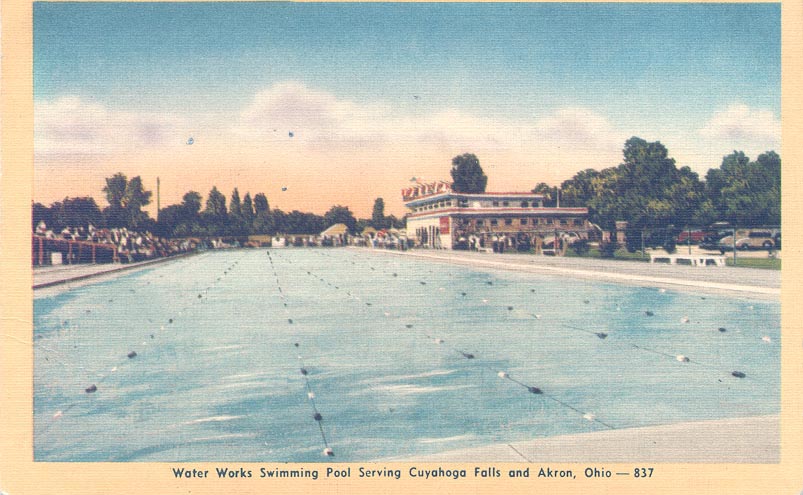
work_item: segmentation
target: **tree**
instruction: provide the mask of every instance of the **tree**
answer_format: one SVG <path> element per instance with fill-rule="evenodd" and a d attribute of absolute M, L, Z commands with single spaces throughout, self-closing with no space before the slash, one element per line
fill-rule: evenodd
<path fill-rule="evenodd" d="M 699 185 L 696 175 L 688 173 L 684 175 L 676 168 L 674 159 L 668 157 L 668 150 L 659 142 L 648 142 L 635 136 L 626 141 L 623 151 L 624 162 L 617 167 L 604 169 L 597 173 L 589 170 L 579 173 L 570 181 L 564 182 L 566 203 L 572 206 L 585 200 L 591 221 L 611 230 L 617 220 L 626 220 L 633 229 L 652 228 L 664 228 L 676 221 L 679 207 L 688 210 L 688 206 L 682 199 L 688 199 L 689 190 L 693 193 Z"/>
<path fill-rule="evenodd" d="M 137 176 L 130 180 L 122 173 L 117 173 L 112 177 L 106 179 L 106 185 L 103 189 L 106 195 L 109 206 L 103 211 L 107 224 L 111 227 L 125 227 L 133 229 L 139 229 L 149 224 L 149 218 L 146 212 L 142 212 L 142 207 L 149 205 L 152 192 L 144 190 L 141 177 Z"/>
<path fill-rule="evenodd" d="M 781 169 L 781 158 L 772 150 L 761 155 L 753 163 L 742 151 L 734 151 L 732 154 L 725 156 L 719 169 L 710 169 L 706 176 L 706 192 L 720 220 L 726 220 L 732 223 L 745 226 L 776 225 L 780 224 L 781 199 L 780 195 Z"/>
<path fill-rule="evenodd" d="M 316 234 L 324 230 L 323 226 L 324 222 L 323 218 L 312 213 L 306 213 L 294 210 L 288 214 L 284 220 L 284 225 L 283 232 L 290 234 Z"/>
<path fill-rule="evenodd" d="M 188 218 L 193 219 L 197 219 L 200 211 L 202 198 L 199 192 L 193 191 L 188 191 L 183 197 L 182 202 L 182 206 L 185 210 L 185 214 Z"/>
<path fill-rule="evenodd" d="M 217 218 L 225 218 L 227 213 L 225 197 L 215 186 L 213 186 L 208 196 L 204 213 Z"/>
<path fill-rule="evenodd" d="M 91 224 L 96 227 L 103 225 L 103 214 L 93 198 L 89 197 L 81 197 L 71 198 L 67 197 L 61 202 L 54 202 L 49 209 L 50 223 L 46 222 L 49 228 L 56 230 L 60 230 L 66 227 L 81 227 L 85 229 Z"/>
<path fill-rule="evenodd" d="M 248 228 L 251 229 L 253 226 L 253 222 L 255 217 L 255 213 L 252 199 L 250 193 L 247 192 L 243 198 L 242 209 L 242 215 Z"/>
<path fill-rule="evenodd" d="M 183 205 L 170 205 L 161 209 L 159 216 L 157 232 L 159 235 L 167 237 L 172 237 L 176 236 L 180 226 L 186 226 L 184 222 L 185 210 Z M 183 230 L 186 232 L 186 228 Z"/>
<path fill-rule="evenodd" d="M 126 188 L 123 206 L 130 211 L 137 212 L 143 207 L 151 203 L 152 192 L 144 190 L 141 177 L 140 176 L 136 176 L 129 181 Z"/>
<path fill-rule="evenodd" d="M 452 163 L 451 175 L 453 180 L 452 191 L 460 193 L 484 193 L 487 183 L 487 177 L 483 172 L 478 159 L 474 154 L 466 153 L 465 154 L 454 157 Z"/>
<path fill-rule="evenodd" d="M 171 205 L 162 209 L 160 213 L 158 225 L 160 234 L 166 236 L 175 236 L 182 237 L 194 234 L 208 234 L 202 230 L 200 212 L 202 197 L 198 192 L 192 191 L 183 194 L 182 203 L 178 205 Z"/>
<path fill-rule="evenodd" d="M 229 211 L 229 215 L 233 217 L 237 218 L 241 216 L 241 202 L 239 194 L 238 188 L 235 187 L 231 195 Z"/>
<path fill-rule="evenodd" d="M 188 191 L 182 198 L 180 222 L 181 231 L 185 233 L 184 235 L 197 234 L 201 234 L 201 217 L 200 213 L 202 201 L 202 196 L 197 191 Z"/>
<path fill-rule="evenodd" d="M 405 220 L 403 219 L 399 219 L 394 215 L 390 215 L 386 217 L 386 221 L 391 228 L 395 228 L 399 229 L 404 228 L 405 224 Z"/>
<path fill-rule="evenodd" d="M 264 193 L 257 193 L 254 197 L 254 214 L 255 216 L 253 228 L 253 233 L 269 234 L 267 233 L 273 234 L 279 230 L 277 220 L 281 215 L 273 216 L 269 207 L 268 201 Z"/>
<path fill-rule="evenodd" d="M 227 215 L 226 202 L 225 197 L 214 185 L 207 198 L 206 205 L 202 215 L 203 222 L 207 230 L 210 235 L 218 235 L 222 234 L 226 226 Z"/>
<path fill-rule="evenodd" d="M 558 187 L 549 186 L 547 183 L 541 182 L 534 187 L 531 192 L 535 194 L 540 194 L 544 196 L 544 206 L 555 206 L 557 202 L 557 198 L 559 193 Z"/>
<path fill-rule="evenodd" d="M 240 198 L 238 189 L 235 187 L 231 194 L 230 205 L 228 215 L 228 223 L 226 227 L 227 232 L 233 235 L 247 235 L 247 228 L 242 213 L 242 204 Z"/>
<path fill-rule="evenodd" d="M 671 204 L 672 212 L 672 223 L 677 226 L 681 227 L 695 225 L 705 225 L 711 223 L 714 219 L 708 219 L 703 210 L 703 204 L 705 201 L 705 185 L 699 180 L 699 176 L 688 167 L 682 167 L 678 172 L 678 180 L 667 189 L 666 193 Z"/>
<path fill-rule="evenodd" d="M 586 206 L 590 199 L 596 195 L 597 190 L 596 186 L 601 175 L 600 172 L 594 169 L 587 169 L 577 173 L 572 179 L 563 182 L 560 187 L 562 203 L 566 206 L 573 207 L 582 207 Z"/>
<path fill-rule="evenodd" d="M 617 178 L 614 189 L 622 200 L 613 211 L 619 217 L 611 220 L 626 220 L 634 227 L 652 227 L 665 226 L 671 223 L 674 212 L 668 191 L 680 178 L 674 159 L 668 157 L 668 150 L 659 142 L 649 142 L 637 137 L 632 137 L 626 143 L 623 151 L 624 161 L 617 169 Z"/>
<path fill-rule="evenodd" d="M 375 200 L 372 213 L 371 225 L 376 229 L 383 229 L 388 227 L 385 215 L 384 214 L 384 199 L 380 197 Z"/>
<path fill-rule="evenodd" d="M 354 233 L 356 232 L 356 223 L 357 221 L 353 214 L 348 207 L 336 205 L 324 214 L 324 229 L 336 224 L 341 223 L 345 224 L 348 228 L 349 232 Z"/>
<path fill-rule="evenodd" d="M 268 217 L 269 219 L 263 224 L 269 233 L 287 233 L 287 219 L 288 215 L 280 209 L 274 209 L 269 212 Z"/>
<path fill-rule="evenodd" d="M 105 179 L 107 185 L 102 189 L 106 194 L 107 200 L 111 208 L 123 209 L 123 202 L 126 192 L 128 181 L 126 176 L 122 173 L 117 172 L 113 177 Z"/>
<path fill-rule="evenodd" d="M 259 193 L 254 196 L 254 204 L 255 214 L 258 215 L 269 212 L 270 210 L 268 201 L 264 193 Z"/>
<path fill-rule="evenodd" d="M 37 202 L 32 204 L 32 230 L 35 231 L 40 221 L 44 221 L 47 228 L 52 229 L 53 225 L 52 216 L 50 208 L 40 203 Z"/>

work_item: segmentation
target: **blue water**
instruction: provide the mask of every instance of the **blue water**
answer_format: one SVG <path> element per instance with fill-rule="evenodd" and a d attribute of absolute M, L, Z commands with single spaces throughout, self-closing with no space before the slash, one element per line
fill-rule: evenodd
<path fill-rule="evenodd" d="M 260 250 L 212 251 L 34 301 L 34 452 L 36 461 L 254 461 L 322 462 L 324 447 L 333 449 L 335 461 L 360 461 L 417 455 L 557 435 L 688 421 L 773 414 L 780 410 L 780 303 L 454 266 L 365 251 L 300 249 Z M 540 388 L 544 394 L 529 393 L 527 386 Z M 730 375 L 738 369 L 745 378 Z"/>

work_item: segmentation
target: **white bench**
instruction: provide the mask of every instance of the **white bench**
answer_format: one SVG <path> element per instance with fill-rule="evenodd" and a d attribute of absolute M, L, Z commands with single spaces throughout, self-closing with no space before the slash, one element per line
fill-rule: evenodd
<path fill-rule="evenodd" d="M 650 253 L 650 263 L 666 263 L 672 265 L 676 265 L 680 264 L 684 265 L 701 267 L 704 266 L 726 266 L 726 256 L 710 255 L 692 255 L 670 254 Z"/>

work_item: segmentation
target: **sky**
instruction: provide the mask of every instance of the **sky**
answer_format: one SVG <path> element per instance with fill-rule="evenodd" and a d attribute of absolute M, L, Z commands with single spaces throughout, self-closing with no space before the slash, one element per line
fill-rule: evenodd
<path fill-rule="evenodd" d="M 556 185 L 587 168 L 602 169 L 620 164 L 625 141 L 632 136 L 663 143 L 679 167 L 688 166 L 702 176 L 735 149 L 753 158 L 769 149 L 780 153 L 781 58 L 780 4 L 384 3 L 35 3 L 34 8 L 34 107 L 35 135 L 34 200 L 48 205 L 65 197 L 92 196 L 105 208 L 104 179 L 118 172 L 142 178 L 146 189 L 154 191 L 154 204 L 147 209 L 155 216 L 156 177 L 161 179 L 161 207 L 178 203 L 189 189 L 206 197 L 213 184 L 228 198 L 235 186 L 243 194 L 266 193 L 272 208 L 323 213 L 335 204 L 347 206 L 359 216 L 369 218 L 375 197 L 383 197 L 387 213 L 404 214 L 400 191 L 414 176 L 429 181 L 450 179 L 451 158 L 467 152 L 476 154 L 488 178 L 488 191 L 528 191 L 541 181 Z"/>

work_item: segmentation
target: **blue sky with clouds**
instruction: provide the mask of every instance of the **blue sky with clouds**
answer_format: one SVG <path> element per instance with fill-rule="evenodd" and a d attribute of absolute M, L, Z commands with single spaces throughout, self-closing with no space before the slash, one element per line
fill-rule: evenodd
<path fill-rule="evenodd" d="M 227 136 L 248 124 L 258 136 L 291 125 L 299 127 L 310 151 L 343 137 L 369 155 L 376 130 L 354 128 L 378 119 L 383 141 L 394 128 L 428 128 L 441 135 L 436 146 L 447 161 L 441 165 L 448 175 L 448 154 L 472 145 L 472 135 L 500 173 L 519 174 L 540 160 L 565 164 L 525 179 L 557 181 L 586 166 L 609 167 L 619 163 L 613 156 L 630 134 L 666 143 L 680 161 L 703 173 L 733 148 L 755 153 L 780 144 L 780 4 L 535 4 L 167 3 L 34 3 L 34 90 L 36 104 L 38 165 L 51 167 L 72 157 L 54 151 L 76 126 L 91 130 L 81 135 L 92 156 L 122 153 L 120 142 L 104 143 L 103 137 L 129 129 L 157 146 L 164 132 L 208 134 L 206 142 L 222 146 Z M 554 150 L 582 141 L 619 147 L 601 152 L 598 166 L 593 160 L 571 167 L 578 157 L 552 156 L 547 142 L 555 138 Z M 420 138 L 407 133 L 400 140 L 418 143 Z M 454 121 L 454 133 L 437 127 Z M 75 114 L 96 115 L 78 123 Z M 504 162 L 522 162 L 506 172 Z M 437 158 L 434 149 L 418 159 Z M 61 146 L 79 154 L 82 146 Z M 534 140 L 533 149 L 516 158 Z"/>

